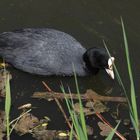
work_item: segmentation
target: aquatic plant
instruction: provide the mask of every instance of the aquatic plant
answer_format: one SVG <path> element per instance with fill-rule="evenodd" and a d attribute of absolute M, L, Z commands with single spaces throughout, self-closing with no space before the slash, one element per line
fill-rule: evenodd
<path fill-rule="evenodd" d="M 128 94 L 122 80 L 115 64 L 114 63 L 114 67 L 117 78 L 118 81 L 123 90 L 124 93 L 127 99 L 128 104 L 130 112 L 130 117 L 134 128 L 136 133 L 137 140 L 139 140 L 140 138 L 139 124 L 138 115 L 137 105 L 136 98 L 136 93 L 134 84 L 134 80 L 132 72 L 131 64 L 130 59 L 129 51 L 127 38 L 124 25 L 123 19 L 121 17 L 121 22 L 123 35 L 124 43 L 126 58 L 127 62 L 127 66 L 128 72 L 130 83 L 130 90 L 129 88 L 130 96 L 131 97 L 129 100 L 128 95 Z M 109 55 L 111 56 L 109 51 L 105 42 L 103 41 L 105 47 Z"/>
<path fill-rule="evenodd" d="M 9 72 L 7 75 L 5 71 L 5 78 L 6 76 L 5 80 L 6 78 L 5 83 L 5 94 L 6 92 L 5 99 L 5 109 L 6 123 L 6 130 L 7 134 L 6 137 L 7 135 L 7 140 L 10 140 L 10 124 L 9 120 L 10 116 L 11 102 L 11 98 L 10 83 L 10 77 Z"/>
<path fill-rule="evenodd" d="M 74 110 L 74 103 L 72 97 L 71 100 L 66 98 L 65 99 L 67 105 L 72 121 L 73 125 L 72 126 L 71 132 L 70 139 L 72 139 L 72 133 L 76 133 L 77 139 L 80 140 L 88 140 L 86 125 L 85 117 L 83 109 L 82 101 L 81 100 L 79 88 L 77 79 L 75 71 L 74 72 L 74 76 L 76 87 L 78 98 L 80 110 L 80 112 L 78 115 Z M 65 90 L 63 86 L 64 85 L 61 85 L 61 89 L 64 94 L 66 94 Z M 69 92 L 71 95 L 71 92 L 69 88 Z M 74 66 L 73 64 L 73 68 L 74 70 Z"/>
<path fill-rule="evenodd" d="M 132 72 L 131 64 L 130 59 L 129 52 L 127 39 L 124 25 L 123 20 L 121 17 L 121 21 L 123 33 L 124 42 L 126 57 L 128 70 L 130 82 L 130 88 L 131 104 L 131 108 L 130 117 L 132 121 L 133 126 L 134 126 L 137 137 L 137 140 L 139 140 L 140 138 L 139 126 L 138 113 L 137 106 L 136 97 L 136 93 L 134 84 L 134 80 Z"/>

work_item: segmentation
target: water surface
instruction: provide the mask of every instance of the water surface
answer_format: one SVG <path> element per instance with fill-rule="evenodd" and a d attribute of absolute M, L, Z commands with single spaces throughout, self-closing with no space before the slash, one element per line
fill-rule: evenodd
<path fill-rule="evenodd" d="M 31 27 L 47 27 L 57 29 L 66 32 L 74 37 L 86 48 L 97 46 L 103 47 L 102 40 L 105 40 L 111 53 L 116 59 L 116 63 L 127 89 L 129 89 L 129 83 L 126 64 L 120 20 L 120 16 L 122 16 L 124 20 L 125 25 L 128 38 L 129 47 L 135 82 L 136 91 L 139 92 L 140 75 L 139 73 L 140 69 L 139 62 L 140 42 L 139 44 L 140 32 L 140 18 L 139 1 L 129 1 L 125 0 L 121 1 L 114 1 L 108 0 L 104 1 L 90 0 L 73 0 L 69 1 L 63 0 L 35 0 L 37 1 L 29 0 L 20 1 L 18 0 L 2 0 L 0 3 L 0 32 L 6 31 L 10 31 L 15 29 Z M 12 113 L 14 116 L 18 114 L 17 109 L 18 106 L 25 103 L 32 102 L 33 106 L 38 107 L 35 109 L 33 109 L 34 114 L 40 117 L 47 115 L 52 119 L 50 126 L 56 129 L 65 128 L 65 125 L 62 125 L 64 121 L 61 114 L 57 106 L 54 102 L 47 103 L 46 101 L 42 100 L 35 100 L 30 98 L 34 91 L 46 91 L 42 84 L 42 81 L 46 81 L 51 88 L 56 91 L 60 91 L 60 82 L 64 83 L 65 87 L 69 86 L 74 93 L 76 91 L 73 77 L 58 77 L 54 76 L 50 77 L 45 77 L 28 74 L 13 68 L 10 68 L 13 78 L 11 82 L 12 96 L 13 97 L 12 104 Z M 119 86 L 117 82 L 110 79 L 105 72 L 101 71 L 97 76 L 83 77 L 78 77 L 80 91 L 85 92 L 89 88 L 97 91 L 98 93 L 103 94 L 110 90 L 112 95 L 117 96 L 121 95 L 122 91 Z"/>

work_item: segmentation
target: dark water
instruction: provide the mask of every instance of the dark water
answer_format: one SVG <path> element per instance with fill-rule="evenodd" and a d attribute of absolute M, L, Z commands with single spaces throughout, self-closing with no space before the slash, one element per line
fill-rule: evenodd
<path fill-rule="evenodd" d="M 120 21 L 120 16 L 122 16 L 124 20 L 125 25 L 128 38 L 131 60 L 132 63 L 136 89 L 138 97 L 139 95 L 140 72 L 139 59 L 140 45 L 139 41 L 140 35 L 140 12 L 139 8 L 140 4 L 139 0 L 135 1 L 121 0 L 116 1 L 108 0 L 104 1 L 90 0 L 73 0 L 69 1 L 63 0 L 26 0 L 22 1 L 16 0 L 1 0 L 0 5 L 0 32 L 13 30 L 14 29 L 30 27 L 48 27 L 57 29 L 65 32 L 71 35 L 77 39 L 83 46 L 87 48 L 97 46 L 103 46 L 102 40 L 105 40 L 111 53 L 116 59 L 116 63 L 127 89 L 129 89 L 129 83 L 124 52 L 122 33 Z M 47 103 L 43 100 L 34 100 L 30 98 L 34 91 L 46 91 L 42 84 L 42 81 L 46 81 L 51 88 L 56 91 L 60 91 L 59 85 L 61 80 L 64 84 L 66 88 L 68 84 L 73 92 L 76 91 L 73 77 L 44 77 L 28 74 L 12 68 L 10 68 L 13 78 L 11 82 L 12 93 L 13 97 L 12 104 L 12 115 L 15 116 L 18 114 L 17 107 L 25 103 L 31 102 L 37 108 L 33 109 L 33 113 L 38 116 L 41 117 L 45 115 L 49 116 L 52 120 L 49 128 L 58 129 L 63 129 L 66 127 L 63 122 L 64 120 L 57 106 L 54 102 Z M 79 83 L 80 91 L 84 93 L 87 88 L 90 88 L 102 94 L 106 93 L 110 88 L 112 91 L 112 95 L 119 96 L 122 92 L 116 81 L 112 81 L 102 70 L 97 76 L 87 77 L 78 78 Z"/>

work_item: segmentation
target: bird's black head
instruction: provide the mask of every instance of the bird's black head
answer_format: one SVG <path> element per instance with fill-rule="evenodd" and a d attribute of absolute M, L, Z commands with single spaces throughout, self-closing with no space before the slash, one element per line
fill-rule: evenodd
<path fill-rule="evenodd" d="M 91 73 L 96 74 L 98 73 L 100 69 L 105 69 L 106 71 L 111 77 L 112 78 L 114 79 L 113 67 L 114 57 L 109 57 L 109 55 L 108 55 L 106 50 L 104 49 L 106 48 L 91 48 L 87 50 L 83 56 L 83 58 L 85 62 L 86 66 Z"/>

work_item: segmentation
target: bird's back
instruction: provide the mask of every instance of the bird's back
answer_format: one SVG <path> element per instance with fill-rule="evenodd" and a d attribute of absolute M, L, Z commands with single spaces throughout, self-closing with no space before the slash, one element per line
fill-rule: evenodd
<path fill-rule="evenodd" d="M 72 62 L 74 64 L 76 72 L 79 75 L 84 75 L 86 74 L 84 66 L 82 57 L 86 50 L 81 45 L 78 41 L 77 41 L 71 36 L 63 32 L 52 29 L 48 29 L 44 28 L 40 29 L 28 28 L 29 29 L 24 29 L 18 30 L 11 32 L 5 32 L 0 34 L 0 56 L 2 57 L 8 62 L 15 66 L 15 67 L 27 72 L 43 75 L 69 75 L 73 74 Z"/>

